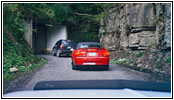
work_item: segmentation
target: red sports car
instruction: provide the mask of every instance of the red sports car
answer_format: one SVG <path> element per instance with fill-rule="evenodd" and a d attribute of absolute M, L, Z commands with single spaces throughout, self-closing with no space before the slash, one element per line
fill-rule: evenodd
<path fill-rule="evenodd" d="M 107 70 L 109 67 L 109 53 L 106 49 L 102 47 L 100 43 L 94 42 L 82 42 L 78 43 L 76 48 L 72 53 L 72 69 L 76 69 L 82 67 L 87 67 L 85 66 L 92 68 L 101 68 Z"/>

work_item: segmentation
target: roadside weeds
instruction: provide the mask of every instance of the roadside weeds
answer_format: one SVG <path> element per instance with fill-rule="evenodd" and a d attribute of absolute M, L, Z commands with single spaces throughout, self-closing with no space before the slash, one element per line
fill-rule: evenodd
<path fill-rule="evenodd" d="M 15 87 L 14 88 L 18 87 L 18 85 L 17 87 L 19 81 L 20 84 L 20 82 L 25 83 L 25 81 L 30 77 L 29 73 L 30 74 L 39 68 L 43 66 L 42 65 L 46 63 L 46 59 L 44 58 L 37 57 L 36 62 L 32 64 L 25 68 L 24 67 L 22 71 L 20 71 L 13 73 L 9 74 L 10 78 L 5 80 L 3 80 L 3 94 L 10 92 L 13 92 L 13 89 L 9 89 L 12 88 L 11 85 L 17 84 Z M 12 82 L 14 81 L 14 83 Z"/>

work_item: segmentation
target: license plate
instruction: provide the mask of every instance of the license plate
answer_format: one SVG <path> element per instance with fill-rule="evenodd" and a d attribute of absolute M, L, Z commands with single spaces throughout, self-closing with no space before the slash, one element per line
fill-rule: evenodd
<path fill-rule="evenodd" d="M 96 53 L 88 53 L 88 56 L 96 56 Z"/>
<path fill-rule="evenodd" d="M 67 47 L 69 49 L 72 47 Z"/>

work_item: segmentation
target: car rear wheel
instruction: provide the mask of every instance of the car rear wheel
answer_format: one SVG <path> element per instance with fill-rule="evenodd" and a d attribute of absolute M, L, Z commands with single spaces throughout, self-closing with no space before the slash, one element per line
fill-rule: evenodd
<path fill-rule="evenodd" d="M 56 56 L 56 49 L 53 49 L 52 51 L 52 55 L 55 56 Z"/>
<path fill-rule="evenodd" d="M 109 70 L 109 65 L 105 65 L 103 69 L 105 70 Z"/>
<path fill-rule="evenodd" d="M 61 56 L 60 51 L 59 49 L 57 52 L 57 56 L 60 57 Z"/>
<path fill-rule="evenodd" d="M 76 65 L 74 65 L 73 61 L 72 63 L 72 69 L 74 70 L 78 69 L 76 67 Z"/>

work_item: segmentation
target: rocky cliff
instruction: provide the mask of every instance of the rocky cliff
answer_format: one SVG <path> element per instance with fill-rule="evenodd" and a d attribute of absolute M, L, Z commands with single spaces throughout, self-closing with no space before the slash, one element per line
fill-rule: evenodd
<path fill-rule="evenodd" d="M 144 3 L 138 4 L 132 3 L 134 4 L 119 4 L 115 7 L 110 8 L 100 22 L 101 26 L 99 30 L 100 40 L 101 44 L 108 50 L 110 51 L 110 58 L 112 59 L 111 62 L 117 64 L 123 64 L 130 67 L 140 71 L 150 72 L 152 75 L 153 73 L 152 78 L 155 77 L 155 79 L 158 78 L 161 80 L 170 81 L 171 65 L 171 4 L 165 3 Z"/>
<path fill-rule="evenodd" d="M 166 3 L 165 4 L 157 3 L 152 3 L 154 4 L 146 3 L 136 4 L 132 3 L 134 4 L 118 4 L 118 6 L 113 8 L 109 9 L 107 14 L 103 18 L 100 23 L 101 23 L 101 27 L 99 31 L 100 35 L 100 41 L 104 46 L 106 48 L 109 50 L 115 50 L 119 48 L 128 49 L 126 48 L 137 49 L 147 49 L 149 45 L 150 46 L 154 46 L 163 49 L 167 49 L 171 47 L 171 5 Z"/>

